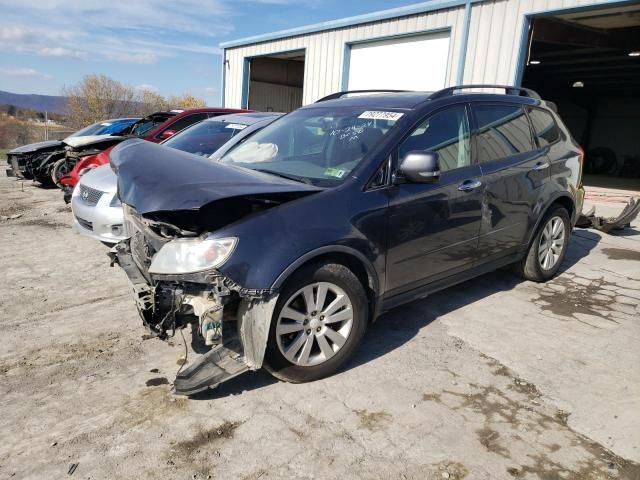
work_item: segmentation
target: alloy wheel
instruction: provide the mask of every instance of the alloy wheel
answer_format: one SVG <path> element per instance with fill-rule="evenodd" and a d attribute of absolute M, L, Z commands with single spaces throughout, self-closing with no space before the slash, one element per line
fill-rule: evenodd
<path fill-rule="evenodd" d="M 301 366 L 314 366 L 325 362 L 337 354 L 340 349 L 344 346 L 352 330 L 354 313 L 351 300 L 345 291 L 333 283 L 325 282 L 318 282 L 303 287 L 288 298 L 283 307 L 278 317 L 276 327 L 276 337 L 279 350 L 286 359 L 293 364 Z"/>
<path fill-rule="evenodd" d="M 540 241 L 538 251 L 538 258 L 540 266 L 543 270 L 550 270 L 555 267 L 562 253 L 564 247 L 565 237 L 565 226 L 563 220 L 558 216 L 553 216 L 547 223 L 544 228 L 540 237 Z"/>

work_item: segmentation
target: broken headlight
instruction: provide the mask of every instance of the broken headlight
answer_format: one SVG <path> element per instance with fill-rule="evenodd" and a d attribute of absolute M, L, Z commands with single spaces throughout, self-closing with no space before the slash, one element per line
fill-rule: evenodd
<path fill-rule="evenodd" d="M 176 274 L 193 273 L 217 267 L 225 263 L 232 253 L 239 239 L 233 237 L 216 239 L 212 238 L 184 239 L 173 240 L 163 245 L 154 257 L 149 268 L 149 272 L 155 274 Z"/>

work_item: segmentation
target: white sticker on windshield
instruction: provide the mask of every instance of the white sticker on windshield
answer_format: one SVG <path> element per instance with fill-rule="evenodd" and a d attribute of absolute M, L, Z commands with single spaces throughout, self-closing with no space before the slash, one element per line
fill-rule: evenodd
<path fill-rule="evenodd" d="M 231 123 L 227 125 L 226 126 L 225 128 L 241 130 L 247 127 L 246 126 L 246 125 Z"/>
<path fill-rule="evenodd" d="M 362 119 L 385 120 L 397 121 L 404 115 L 403 113 L 386 111 L 364 111 L 358 118 Z"/>

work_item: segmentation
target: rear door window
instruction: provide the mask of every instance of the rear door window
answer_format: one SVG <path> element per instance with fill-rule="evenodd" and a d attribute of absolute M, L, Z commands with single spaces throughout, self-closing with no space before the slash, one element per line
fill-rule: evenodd
<path fill-rule="evenodd" d="M 536 108 L 528 107 L 527 109 L 539 146 L 542 147 L 549 145 L 557 141 L 560 137 L 560 130 L 553 117 L 549 112 Z"/>
<path fill-rule="evenodd" d="M 517 105 L 504 105 L 474 104 L 473 108 L 477 126 L 476 137 L 477 158 L 480 163 L 496 160 L 531 151 L 536 149 L 533 139 L 529 122 L 521 106 Z"/>

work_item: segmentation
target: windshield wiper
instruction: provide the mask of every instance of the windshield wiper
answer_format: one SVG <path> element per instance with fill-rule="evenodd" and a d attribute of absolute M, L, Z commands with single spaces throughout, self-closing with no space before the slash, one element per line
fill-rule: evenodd
<path fill-rule="evenodd" d="M 273 175 L 290 180 L 311 185 L 313 183 L 307 178 L 283 173 L 267 169 L 252 169 L 256 171 Z"/>

